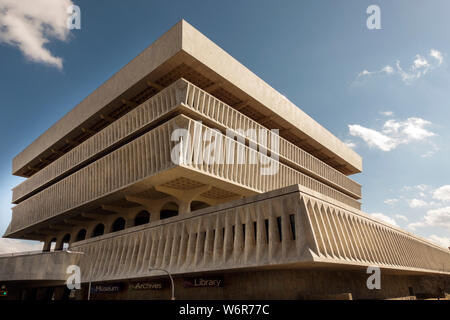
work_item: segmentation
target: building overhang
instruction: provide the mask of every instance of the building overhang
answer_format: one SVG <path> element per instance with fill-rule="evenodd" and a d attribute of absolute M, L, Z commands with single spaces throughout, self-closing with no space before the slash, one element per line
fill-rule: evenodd
<path fill-rule="evenodd" d="M 183 77 L 216 96 L 233 107 L 255 119 L 265 119 L 267 128 L 276 128 L 281 130 L 281 135 L 300 146 L 320 159 L 346 174 L 362 172 L 362 158 L 345 144 L 292 103 L 189 24 L 182 20 L 99 87 L 13 159 L 12 174 L 28 177 L 39 170 L 71 144 L 76 144 L 78 139 L 91 130 L 100 119 L 108 119 L 108 114 L 128 104 L 133 105 L 132 101 L 149 87 L 157 92 L 179 78 Z"/>
<path fill-rule="evenodd" d="M 179 179 L 188 179 L 204 185 L 210 185 L 217 189 L 210 197 L 215 203 L 229 201 L 229 198 L 244 197 L 296 184 L 307 186 L 312 190 L 349 207 L 360 209 L 360 202 L 353 198 L 273 159 L 184 115 L 180 114 L 79 170 L 13 207 L 13 215 L 5 237 L 33 239 L 37 236 L 45 239 L 58 231 L 47 229 L 52 225 L 56 227 L 63 221 L 74 217 L 104 204 L 157 187 L 162 187 Z M 206 157 L 199 156 L 197 140 L 190 139 L 183 150 L 183 162 L 174 158 L 174 154 L 181 143 L 172 140 L 172 132 L 177 129 L 185 130 L 193 138 L 197 131 L 199 137 L 211 137 L 214 133 L 216 141 L 221 141 L 221 154 L 233 155 L 231 159 L 218 158 L 211 162 L 205 162 Z M 184 185 L 175 187 L 180 190 L 186 187 L 186 193 L 191 187 Z M 237 151 L 244 161 L 240 165 Z M 269 168 L 274 171 L 264 173 Z M 208 203 L 205 199 L 196 199 Z M 56 205 L 53 199 L 58 199 Z"/>

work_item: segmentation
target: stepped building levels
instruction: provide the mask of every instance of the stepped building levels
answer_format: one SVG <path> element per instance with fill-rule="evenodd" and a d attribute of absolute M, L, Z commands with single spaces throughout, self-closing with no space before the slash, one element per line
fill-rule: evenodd
<path fill-rule="evenodd" d="M 67 298 L 69 293 L 65 286 L 67 266 L 80 266 L 82 289 L 71 292 L 71 298 L 86 299 L 88 283 L 92 282 L 90 299 L 162 299 L 171 295 L 164 270 L 174 274 L 177 298 L 307 298 L 316 297 L 393 298 L 423 295 L 443 295 L 450 271 L 450 252 L 428 241 L 361 212 L 361 185 L 348 177 L 363 170 L 360 156 L 283 96 L 186 22 L 182 20 L 99 87 L 13 159 L 12 174 L 28 178 L 12 190 L 12 219 L 3 237 L 43 241 L 43 251 L 0 256 L 0 284 L 7 288 L 9 298 Z M 381 267 L 381 289 L 370 290 L 366 284 L 368 266 Z"/>

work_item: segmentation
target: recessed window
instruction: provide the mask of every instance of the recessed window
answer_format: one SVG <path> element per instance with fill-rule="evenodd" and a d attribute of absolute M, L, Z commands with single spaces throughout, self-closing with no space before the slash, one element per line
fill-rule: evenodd
<path fill-rule="evenodd" d="M 80 241 L 85 240 L 86 236 L 86 229 L 81 229 L 77 234 L 75 242 L 76 241 Z"/>
<path fill-rule="evenodd" d="M 150 219 L 150 214 L 148 211 L 144 210 L 142 211 L 140 211 L 136 216 L 134 220 L 134 225 L 137 226 L 149 223 Z"/>
<path fill-rule="evenodd" d="M 60 250 L 67 250 L 69 246 L 70 238 L 71 240 L 71 236 L 69 233 L 65 235 L 62 240 L 61 246 L 62 247 L 58 249 Z"/>
<path fill-rule="evenodd" d="M 210 206 L 207 203 L 199 201 L 193 201 L 192 200 L 190 208 L 192 212 L 193 211 L 199 210 L 205 208 Z"/>
<path fill-rule="evenodd" d="M 57 239 L 55 238 L 53 238 L 50 242 L 49 249 L 48 251 L 51 251 L 49 250 L 54 251 L 55 250 L 56 244 Z"/>
<path fill-rule="evenodd" d="M 111 232 L 116 232 L 125 229 L 125 226 L 126 222 L 124 218 L 120 217 L 114 221 L 112 226 L 111 228 Z"/>
<path fill-rule="evenodd" d="M 282 230 L 281 217 L 282 216 L 276 218 L 276 219 L 278 231 L 279 239 L 280 243 L 282 240 Z"/>
<path fill-rule="evenodd" d="M 95 237 L 103 235 L 104 233 L 105 226 L 101 223 L 99 224 L 97 224 L 92 233 L 92 237 Z"/>
<path fill-rule="evenodd" d="M 270 220 L 266 219 L 265 218 L 264 223 L 266 238 L 266 242 L 269 243 L 269 221 Z"/>
<path fill-rule="evenodd" d="M 173 202 L 168 202 L 161 208 L 160 215 L 160 219 L 166 219 L 178 215 L 179 209 L 177 204 Z"/>
<path fill-rule="evenodd" d="M 290 226 L 291 226 L 292 238 L 294 240 L 296 240 L 296 236 L 295 221 L 295 214 L 291 214 L 290 216 L 289 214 Z"/>

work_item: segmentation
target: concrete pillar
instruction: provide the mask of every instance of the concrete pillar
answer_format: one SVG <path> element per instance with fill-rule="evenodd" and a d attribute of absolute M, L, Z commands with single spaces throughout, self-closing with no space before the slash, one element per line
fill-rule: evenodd
<path fill-rule="evenodd" d="M 142 205 L 142 207 L 140 210 L 144 209 L 150 213 L 150 222 L 152 222 L 160 219 L 160 211 L 164 204 L 168 203 L 169 202 L 174 202 L 178 204 L 179 206 L 178 200 L 172 197 L 160 199 L 148 199 L 140 197 L 132 196 L 125 196 L 126 200 L 132 202 Z"/>
<path fill-rule="evenodd" d="M 55 247 L 55 251 L 62 250 L 63 248 L 63 239 L 64 235 L 63 235 L 58 239 L 57 239 Z"/>
<path fill-rule="evenodd" d="M 43 247 L 42 252 L 49 252 L 51 249 L 51 242 L 52 244 L 51 240 L 54 238 L 49 238 L 45 240 L 44 243 Z"/>
<path fill-rule="evenodd" d="M 200 195 L 210 190 L 212 185 L 205 185 L 200 187 L 187 190 L 181 190 L 164 186 L 155 186 L 155 190 L 171 195 L 177 199 L 179 203 L 179 214 L 187 213 L 191 211 L 190 207 L 193 200 L 194 200 Z"/>

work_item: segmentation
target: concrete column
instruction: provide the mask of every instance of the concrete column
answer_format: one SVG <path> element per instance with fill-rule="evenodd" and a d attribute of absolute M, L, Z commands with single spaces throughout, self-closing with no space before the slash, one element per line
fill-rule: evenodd
<path fill-rule="evenodd" d="M 63 235 L 58 239 L 57 239 L 55 247 L 55 251 L 62 250 L 63 248 L 63 241 L 64 235 Z"/>
<path fill-rule="evenodd" d="M 160 211 L 163 205 L 171 201 L 176 202 L 178 205 L 178 199 L 177 201 L 174 197 L 172 201 L 172 197 L 168 198 L 158 199 L 146 199 L 141 197 L 131 196 L 125 196 L 126 200 L 132 202 L 142 205 L 143 209 L 144 209 L 150 213 L 150 222 L 152 222 L 160 219 Z M 142 210 L 142 208 L 139 209 Z"/>
<path fill-rule="evenodd" d="M 126 220 L 125 221 L 125 228 L 128 228 L 134 225 L 134 219 L 135 217 L 140 211 L 145 209 L 144 207 L 126 208 L 117 206 L 109 205 L 102 205 L 102 209 L 113 212 L 119 215 L 120 216 L 114 217 L 111 222 L 112 224 L 117 218 L 121 217 Z"/>
<path fill-rule="evenodd" d="M 155 186 L 155 190 L 171 195 L 177 199 L 179 203 L 179 214 L 187 213 L 191 211 L 190 207 L 193 200 L 194 200 L 200 195 L 210 190 L 212 185 L 205 185 L 200 187 L 187 190 L 181 190 L 164 186 Z"/>
<path fill-rule="evenodd" d="M 49 238 L 45 240 L 43 247 L 42 252 L 49 252 L 51 249 L 51 240 L 54 238 Z"/>

